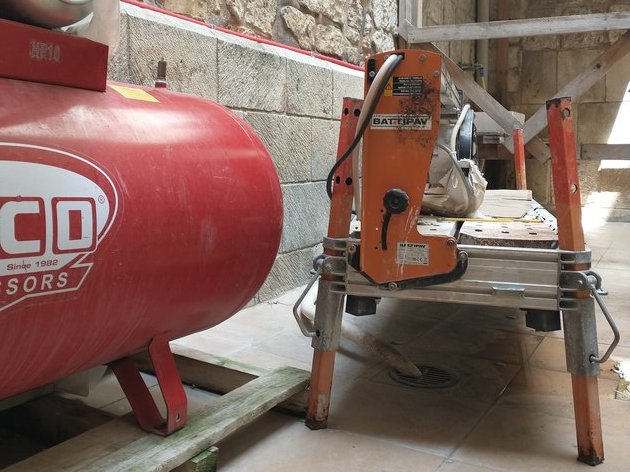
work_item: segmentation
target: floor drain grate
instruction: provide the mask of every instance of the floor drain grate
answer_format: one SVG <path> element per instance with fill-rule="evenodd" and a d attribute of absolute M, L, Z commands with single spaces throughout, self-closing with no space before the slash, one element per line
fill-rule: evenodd
<path fill-rule="evenodd" d="M 419 364 L 415 364 L 422 374 L 422 376 L 418 378 L 411 377 L 403 374 L 394 369 L 390 369 L 390 377 L 394 380 L 405 385 L 425 389 L 445 389 L 452 388 L 458 385 L 460 381 L 460 376 L 455 372 L 444 368 L 431 365 Z"/>

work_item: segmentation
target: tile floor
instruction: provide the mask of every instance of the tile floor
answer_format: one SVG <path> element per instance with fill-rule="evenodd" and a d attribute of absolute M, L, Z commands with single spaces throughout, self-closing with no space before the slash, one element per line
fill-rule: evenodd
<path fill-rule="evenodd" d="M 492 471 L 588 471 L 588 466 L 577 462 L 570 377 L 566 372 L 562 333 L 537 333 L 525 327 L 524 316 L 517 310 L 383 300 L 376 315 L 358 318 L 346 315 L 348 319 L 376 336 L 395 345 L 413 361 L 440 365 L 457 371 L 463 380 L 459 387 L 444 391 L 419 390 L 393 382 L 385 365 L 359 347 L 345 341 L 337 357 L 329 424 L 327 430 L 309 431 L 300 419 L 271 412 L 220 443 L 220 472 L 401 471 L 479 472 Z M 587 232 L 596 267 L 610 293 L 606 300 L 622 331 L 622 341 L 611 361 L 605 365 L 599 382 L 606 460 L 597 471 L 630 471 L 630 401 L 614 399 L 619 377 L 611 369 L 616 361 L 630 362 L 630 320 L 627 291 L 630 285 L 630 254 L 624 244 L 630 237 L 630 224 L 610 223 Z M 301 336 L 289 309 L 300 291 L 294 290 L 273 301 L 248 308 L 219 326 L 174 342 L 234 360 L 268 368 L 289 365 L 309 369 L 312 353 L 309 340 Z M 89 403 L 115 414 L 125 414 L 130 408 L 116 384 L 109 379 L 104 387 L 90 396 Z M 212 401 L 212 395 L 189 389 L 191 410 Z M 603 353 L 612 337 L 602 316 L 597 317 Z"/>
<path fill-rule="evenodd" d="M 525 327 L 524 316 L 516 310 L 383 300 L 376 315 L 358 318 L 347 315 L 348 319 L 382 339 L 392 343 L 415 362 L 433 363 L 458 371 L 465 379 L 459 388 L 446 391 L 422 391 L 395 383 L 383 364 L 355 345 L 344 343 L 337 362 L 328 430 L 309 431 L 300 420 L 272 412 L 220 443 L 220 472 L 254 471 L 438 471 L 442 472 L 525 471 L 588 471 L 588 466 L 577 462 L 570 375 L 566 373 L 562 333 L 537 333 Z M 272 367 L 287 364 L 309 369 L 311 357 L 309 341 L 301 336 L 290 315 L 290 305 L 297 296 L 296 290 L 273 302 L 249 308 L 213 330 L 177 342 L 194 344 L 211 352 L 237 360 Z M 611 294 L 605 299 L 622 332 L 622 343 L 613 356 L 613 361 L 630 361 L 630 319 L 627 290 L 630 286 L 630 256 L 624 244 L 630 237 L 630 223 L 608 223 L 587 233 L 595 264 Z M 619 379 L 610 362 L 605 365 L 599 382 L 606 461 L 597 471 L 630 471 L 630 402 L 614 398 Z M 602 316 L 597 316 L 602 353 L 613 338 Z M 217 353 L 212 346 L 216 339 Z"/>

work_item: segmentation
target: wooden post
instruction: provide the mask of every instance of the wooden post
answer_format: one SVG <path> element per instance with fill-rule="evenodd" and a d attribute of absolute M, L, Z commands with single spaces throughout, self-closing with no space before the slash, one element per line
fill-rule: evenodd
<path fill-rule="evenodd" d="M 515 170 L 516 190 L 527 190 L 526 177 L 525 154 L 523 135 L 523 130 L 519 128 L 514 128 L 513 132 L 514 148 L 514 162 Z"/>
<path fill-rule="evenodd" d="M 558 229 L 559 249 L 579 252 L 585 250 L 585 242 L 581 219 L 581 202 L 576 157 L 576 148 L 574 132 L 573 115 L 570 98 L 558 98 L 547 101 L 547 117 L 551 155 L 552 171 Z M 604 456 L 598 390 L 598 380 L 596 376 L 583 376 L 572 373 L 572 384 L 578 448 L 578 460 L 595 466 L 604 460 Z M 571 294 L 575 298 L 589 298 L 589 289 Z M 571 270 L 583 270 L 587 268 L 586 264 L 574 264 L 567 267 Z M 565 349 L 570 350 L 571 346 L 565 344 Z"/>
<path fill-rule="evenodd" d="M 497 40 L 495 81 L 496 85 L 497 95 L 500 103 L 507 107 L 507 87 L 508 65 L 509 42 L 508 38 L 501 38 Z M 497 4 L 498 16 L 498 20 L 508 20 L 509 16 L 508 11 L 508 0 L 498 0 Z M 489 73 L 486 75 L 489 77 Z"/>
<path fill-rule="evenodd" d="M 332 350 L 322 350 L 315 347 L 313 356 L 309 396 L 306 421 L 307 426 L 312 429 L 326 428 L 336 352 Z M 333 192 L 329 220 L 328 237 L 335 238 L 348 237 L 352 212 L 353 192 L 353 183 L 352 164 L 350 156 L 340 167 L 333 179 Z M 338 159 L 348 148 L 354 139 L 359 115 L 363 101 L 358 99 L 344 98 L 338 145 Z M 325 253 L 329 255 L 340 255 L 333 251 L 326 248 Z M 339 313 L 331 318 L 341 317 L 343 313 Z M 335 279 L 331 276 L 323 276 L 321 278 Z"/>
<path fill-rule="evenodd" d="M 183 464 L 173 469 L 171 472 L 217 472 L 218 459 L 219 455 L 219 449 L 212 445 L 210 448 L 194 457 Z"/>

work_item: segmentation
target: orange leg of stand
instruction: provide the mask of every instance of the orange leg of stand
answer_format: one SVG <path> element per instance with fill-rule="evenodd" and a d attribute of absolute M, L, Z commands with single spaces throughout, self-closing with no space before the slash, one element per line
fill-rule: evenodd
<path fill-rule="evenodd" d="M 515 128 L 513 131 L 514 159 L 516 183 L 516 190 L 523 190 L 527 189 L 526 178 L 525 155 L 524 141 L 523 134 L 523 130 L 519 128 Z"/>
<path fill-rule="evenodd" d="M 309 428 L 314 429 L 325 428 L 327 422 L 334 368 L 335 356 L 335 350 L 322 350 L 314 348 L 306 423 Z M 328 237 L 335 238 L 343 238 L 348 236 L 352 212 L 353 192 L 353 180 L 351 158 L 348 158 L 340 167 L 333 180 L 333 193 L 329 218 Z M 338 158 L 344 153 L 354 139 L 357 123 L 363 100 L 344 98 L 338 145 Z M 326 249 L 325 253 L 329 255 L 339 255 L 334 251 Z M 334 281 L 334 276 L 321 276 Z"/>
<path fill-rule="evenodd" d="M 581 223 L 581 202 L 576 157 L 576 150 L 571 102 L 570 98 L 560 98 L 547 101 L 547 113 L 549 132 L 549 141 L 551 153 L 553 182 L 558 226 L 559 249 L 582 252 L 585 248 L 584 232 Z M 578 460 L 595 466 L 604 460 L 604 456 L 598 390 L 598 380 L 596 376 L 584 377 L 572 373 L 572 385 L 578 448 Z M 590 296 L 588 290 L 572 294 L 576 298 L 585 298 Z M 569 270 L 582 270 L 588 268 L 583 265 L 573 265 Z"/>

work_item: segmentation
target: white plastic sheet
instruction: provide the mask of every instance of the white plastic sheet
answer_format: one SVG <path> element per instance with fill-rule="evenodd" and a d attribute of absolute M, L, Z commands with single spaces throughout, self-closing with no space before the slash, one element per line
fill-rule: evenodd
<path fill-rule="evenodd" d="M 482 203 L 487 183 L 477 165 L 472 160 L 463 160 L 459 161 L 464 168 L 469 166 L 468 180 L 473 190 L 473 203 L 469 208 L 469 200 L 467 192 L 458 173 L 450 160 L 445 160 L 443 165 L 436 168 L 432 165 L 431 176 L 432 185 L 426 189 L 422 205 L 422 212 L 441 216 L 456 217 L 463 217 L 470 216 L 476 212 Z"/>

